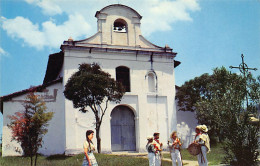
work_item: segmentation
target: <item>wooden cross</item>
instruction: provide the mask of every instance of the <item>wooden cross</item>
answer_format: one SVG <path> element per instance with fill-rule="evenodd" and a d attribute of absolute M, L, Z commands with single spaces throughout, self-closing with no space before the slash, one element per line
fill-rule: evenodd
<path fill-rule="evenodd" d="M 240 71 L 244 76 L 245 77 L 247 72 L 249 71 L 247 70 L 255 70 L 256 72 L 257 68 L 249 68 L 244 62 L 244 55 L 243 54 L 241 55 L 242 59 L 242 63 L 238 66 L 240 67 L 236 67 L 230 66 L 231 70 L 232 68 L 236 68 L 240 70 Z"/>

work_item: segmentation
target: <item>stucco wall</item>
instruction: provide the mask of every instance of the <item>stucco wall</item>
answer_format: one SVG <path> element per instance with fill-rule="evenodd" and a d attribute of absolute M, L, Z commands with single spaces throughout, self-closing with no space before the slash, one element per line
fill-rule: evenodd
<path fill-rule="evenodd" d="M 42 149 L 41 147 L 38 152 L 47 155 L 56 154 L 60 154 L 64 153 L 65 149 L 65 126 L 64 105 L 63 88 L 61 82 L 56 84 L 48 87 L 46 92 L 40 93 L 35 93 L 38 95 L 43 96 L 47 107 L 47 111 L 54 112 L 54 116 L 50 122 L 49 121 L 48 133 L 44 136 Z M 22 105 L 25 100 L 26 95 L 13 98 L 11 101 L 4 102 L 3 121 L 3 156 L 8 156 L 21 155 L 21 153 L 15 151 L 17 150 L 22 152 L 20 145 L 15 141 L 11 141 L 11 130 L 7 126 L 10 122 L 8 116 L 12 115 L 16 112 L 22 111 L 25 109 Z M 55 92 L 57 92 L 57 96 L 55 96 Z"/>
<path fill-rule="evenodd" d="M 125 53 L 89 52 L 89 50 L 84 51 L 71 50 L 65 51 L 64 68 L 64 86 L 72 74 L 77 71 L 79 64 L 84 63 L 91 63 L 95 62 L 99 64 L 103 70 L 111 74 L 112 77 L 115 78 L 115 68 L 119 66 L 127 66 L 130 70 L 130 78 L 131 92 L 126 92 L 120 104 L 126 105 L 132 108 L 135 114 L 136 132 L 136 151 L 145 151 L 145 146 L 147 142 L 146 137 L 153 134 L 153 132 L 158 131 L 161 133 L 161 140 L 164 144 L 166 149 L 166 145 L 170 132 L 177 129 L 176 124 L 177 124 L 175 108 L 174 104 L 175 90 L 174 69 L 173 62 L 165 57 L 159 56 L 154 56 L 154 62 L 151 64 L 149 55 L 140 54 L 140 55 Z M 94 129 L 94 116 L 91 110 L 85 115 L 74 109 L 71 101 L 65 100 L 66 128 L 66 154 L 82 152 L 82 145 L 85 138 L 85 131 L 89 129 Z M 110 103 L 104 118 L 101 128 L 101 136 L 102 142 L 101 146 L 103 152 L 111 152 L 111 140 L 110 117 L 111 112 L 117 105 L 114 103 Z M 149 92 L 148 84 L 148 80 L 145 76 L 149 72 L 152 67 L 157 75 L 158 92 Z M 82 121 L 79 125 L 79 117 Z"/>
<path fill-rule="evenodd" d="M 178 135 L 183 143 L 183 148 L 187 148 L 189 144 L 193 142 L 196 134 L 195 131 L 196 126 L 198 125 L 195 113 L 194 112 L 186 111 L 177 111 L 176 116 L 177 114 L 177 131 Z"/>

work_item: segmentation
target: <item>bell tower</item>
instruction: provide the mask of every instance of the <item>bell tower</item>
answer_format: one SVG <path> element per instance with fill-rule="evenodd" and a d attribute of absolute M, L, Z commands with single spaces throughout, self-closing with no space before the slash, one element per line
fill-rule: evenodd
<path fill-rule="evenodd" d="M 138 39 L 141 34 L 140 25 L 140 21 L 142 17 L 141 15 L 131 8 L 128 7 L 123 5 L 117 4 L 115 5 L 111 5 L 104 8 L 99 11 L 97 11 L 95 16 L 98 20 L 97 21 L 97 27 L 99 33 L 100 31 L 101 35 L 101 39 L 102 44 L 114 45 L 138 47 L 140 43 Z"/>

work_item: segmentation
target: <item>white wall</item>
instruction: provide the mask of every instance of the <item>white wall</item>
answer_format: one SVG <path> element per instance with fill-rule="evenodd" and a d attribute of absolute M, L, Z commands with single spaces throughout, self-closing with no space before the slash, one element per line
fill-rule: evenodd
<path fill-rule="evenodd" d="M 161 132 L 161 141 L 166 145 L 170 132 L 175 129 L 176 131 L 176 115 L 174 102 L 175 94 L 175 83 L 173 71 L 174 69 L 174 64 L 165 57 L 159 56 L 154 56 L 153 66 L 151 66 L 150 57 L 149 55 L 139 54 L 139 55 L 127 53 L 92 52 L 90 54 L 88 49 L 83 49 L 79 50 L 65 50 L 64 67 L 64 79 L 63 84 L 65 85 L 67 81 L 73 73 L 77 71 L 80 63 L 91 63 L 95 62 L 99 64 L 103 70 L 110 73 L 113 78 L 115 78 L 115 68 L 119 66 L 127 66 L 130 70 L 130 78 L 131 92 L 126 92 L 120 104 L 126 105 L 130 107 L 135 111 L 136 119 L 136 151 L 145 151 L 146 139 L 147 135 L 151 135 L 156 131 Z M 65 100 L 66 128 L 66 154 L 82 152 L 82 145 L 85 139 L 85 134 L 86 130 L 96 128 L 93 124 L 95 120 L 92 111 L 85 114 L 80 113 L 78 109 L 74 109 L 71 101 Z M 110 103 L 101 127 L 101 136 L 102 142 L 101 146 L 103 152 L 111 152 L 111 143 L 110 116 L 111 112 L 117 105 L 114 103 Z M 152 67 L 156 73 L 158 78 L 158 92 L 149 92 L 148 83 L 148 79 L 145 77 Z M 79 125 L 79 117 L 83 121 Z M 85 119 L 85 125 L 82 124 Z"/>
<path fill-rule="evenodd" d="M 47 108 L 47 111 L 54 112 L 54 116 L 49 123 L 48 129 L 48 133 L 44 136 L 43 141 L 43 146 L 39 149 L 39 153 L 46 155 L 56 154 L 60 154 L 64 153 L 65 149 L 65 128 L 64 103 L 63 90 L 61 82 L 57 84 L 47 87 L 48 92 L 36 93 L 38 95 L 44 96 Z M 8 156 L 23 155 L 20 153 L 16 152 L 16 150 L 22 151 L 20 145 L 15 141 L 11 141 L 11 130 L 7 126 L 10 122 L 9 116 L 14 115 L 15 112 L 22 111 L 24 110 L 23 103 L 25 100 L 26 94 L 18 97 L 13 98 L 11 101 L 7 101 L 3 103 L 4 110 L 3 113 L 3 151 L 3 156 Z M 54 93 L 57 90 L 57 95 L 55 98 Z"/>
<path fill-rule="evenodd" d="M 178 135 L 183 143 L 183 148 L 187 148 L 189 144 L 193 142 L 196 134 L 195 131 L 196 126 L 198 125 L 195 113 L 194 112 L 186 111 L 177 111 L 177 131 Z"/>

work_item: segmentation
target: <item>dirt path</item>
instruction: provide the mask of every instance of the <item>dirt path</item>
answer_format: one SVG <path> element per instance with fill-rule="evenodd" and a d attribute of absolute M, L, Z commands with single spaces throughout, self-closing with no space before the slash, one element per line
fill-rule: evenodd
<path fill-rule="evenodd" d="M 111 155 L 127 156 L 139 157 L 146 158 L 147 158 L 147 153 L 142 153 L 126 152 L 113 152 Z M 183 162 L 184 166 L 198 166 L 198 162 L 196 161 L 187 160 L 183 160 Z M 165 158 L 162 159 L 166 161 L 171 161 L 171 159 Z"/>
<path fill-rule="evenodd" d="M 186 166 L 198 166 L 198 162 L 197 161 L 183 160 L 183 165 Z M 163 160 L 167 161 L 171 161 L 171 159 L 164 158 Z"/>

